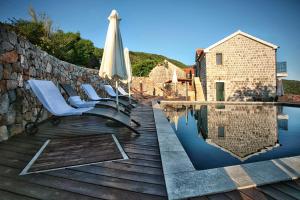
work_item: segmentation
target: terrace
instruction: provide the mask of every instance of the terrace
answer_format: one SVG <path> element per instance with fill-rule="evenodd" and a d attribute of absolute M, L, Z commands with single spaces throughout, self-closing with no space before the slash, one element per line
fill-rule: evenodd
<path fill-rule="evenodd" d="M 139 106 L 132 111 L 132 116 L 141 122 L 141 126 L 138 129 L 142 135 L 135 136 L 127 128 L 120 126 L 110 126 L 110 121 L 97 117 L 78 117 L 66 118 L 57 126 L 53 126 L 48 120 L 39 126 L 39 132 L 33 136 L 27 136 L 24 133 L 13 137 L 7 141 L 0 143 L 0 151 L 1 155 L 0 164 L 0 193 L 1 199 L 167 199 L 172 197 L 167 197 L 167 194 L 161 160 L 161 148 L 167 148 L 159 146 L 153 111 L 151 106 L 150 99 L 142 101 Z M 115 134 L 129 159 L 125 160 L 109 161 L 100 163 L 62 169 L 39 173 L 28 174 L 22 176 L 18 175 L 40 148 L 47 139 L 63 139 L 81 136 L 82 138 L 88 135 L 100 136 L 104 137 L 110 134 Z M 298 199 L 300 192 L 300 182 L 295 180 L 257 187 L 231 191 L 194 198 L 196 199 Z M 84 153 L 86 158 L 93 157 L 93 152 L 85 151 Z M 107 152 L 101 155 L 108 159 L 114 152 Z"/>

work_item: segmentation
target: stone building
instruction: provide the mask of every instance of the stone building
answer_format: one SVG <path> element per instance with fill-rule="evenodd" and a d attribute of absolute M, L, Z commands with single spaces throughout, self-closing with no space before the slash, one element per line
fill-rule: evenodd
<path fill-rule="evenodd" d="M 279 72 L 277 67 L 276 69 L 276 53 L 278 46 L 265 41 L 248 34 L 241 31 L 238 31 L 234 33 L 205 49 L 197 49 L 196 54 L 196 76 L 200 77 L 205 100 L 210 101 L 247 101 L 269 99 L 267 100 L 275 99 L 277 86 L 282 87 L 278 84 Z M 285 67 L 280 75 L 281 78 L 287 76 L 286 69 L 286 65 Z"/>
<path fill-rule="evenodd" d="M 171 62 L 167 60 L 163 61 L 165 62 L 159 64 L 152 69 L 148 77 L 133 77 L 132 83 L 132 87 L 138 90 L 140 90 L 141 85 L 142 86 L 142 90 L 147 94 L 152 95 L 155 93 L 155 95 L 159 96 L 163 96 L 163 92 L 162 90 L 167 82 L 172 80 L 173 71 L 175 70 L 177 75 L 178 80 L 179 79 L 184 79 L 186 76 L 184 70 L 178 67 L 174 64 Z M 178 83 L 177 87 L 180 94 L 185 95 L 185 86 L 180 83 Z"/>

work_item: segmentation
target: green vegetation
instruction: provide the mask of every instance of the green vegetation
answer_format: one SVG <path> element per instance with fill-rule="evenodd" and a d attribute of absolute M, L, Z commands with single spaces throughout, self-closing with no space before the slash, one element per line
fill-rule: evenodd
<path fill-rule="evenodd" d="M 134 76 L 147 76 L 154 67 L 158 64 L 162 64 L 164 61 L 166 59 L 171 62 L 177 66 L 182 68 L 186 67 L 186 65 L 180 62 L 166 57 L 161 55 L 147 53 L 141 52 L 130 52 L 130 58 L 132 65 L 132 72 Z"/>
<path fill-rule="evenodd" d="M 89 40 L 81 38 L 80 33 L 66 32 L 59 29 L 53 32 L 52 24 L 52 20 L 44 13 L 37 15 L 33 8 L 29 7 L 29 15 L 31 16 L 31 20 L 17 19 L 12 19 L 9 23 L 5 23 L 9 28 L 18 34 L 28 39 L 32 43 L 38 46 L 43 50 L 56 57 L 61 60 L 85 67 L 98 69 L 100 65 L 100 61 L 103 53 L 103 49 L 95 47 L 93 43 Z M 147 76 L 150 72 L 157 64 L 162 63 L 166 59 L 173 63 L 179 67 L 186 67 L 186 65 L 180 62 L 161 55 L 145 53 L 143 52 L 130 52 L 130 56 L 133 74 L 135 76 Z"/>
<path fill-rule="evenodd" d="M 283 85 L 285 94 L 291 94 L 300 95 L 300 81 L 294 80 L 283 80 Z"/>

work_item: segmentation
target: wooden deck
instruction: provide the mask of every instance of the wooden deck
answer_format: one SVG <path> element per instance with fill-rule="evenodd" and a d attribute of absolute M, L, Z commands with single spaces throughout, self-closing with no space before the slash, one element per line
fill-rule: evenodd
<path fill-rule="evenodd" d="M 130 200 L 139 199 L 167 199 L 166 189 L 162 169 L 158 144 L 152 109 L 149 105 L 141 105 L 133 110 L 132 116 L 142 124 L 138 129 L 141 133 L 139 136 L 124 127 L 113 127 L 107 126 L 109 121 L 98 117 L 78 117 L 66 118 L 57 126 L 53 126 L 51 123 L 47 122 L 39 126 L 40 129 L 38 134 L 34 136 L 27 136 L 23 134 L 15 136 L 7 141 L 0 143 L 0 200 L 55 199 L 55 200 L 64 199 L 126 199 Z M 48 172 L 19 176 L 19 174 L 47 139 L 56 138 L 67 138 L 71 136 L 81 135 L 104 134 L 111 134 L 115 134 L 130 159 L 110 162 Z M 195 198 L 196 199 L 300 199 L 300 181 L 290 181 L 266 186 Z"/>

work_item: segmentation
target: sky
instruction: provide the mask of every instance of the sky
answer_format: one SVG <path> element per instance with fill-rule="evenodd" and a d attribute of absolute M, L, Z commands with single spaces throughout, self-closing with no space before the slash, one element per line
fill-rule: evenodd
<path fill-rule="evenodd" d="M 289 75 L 286 79 L 300 80 L 300 0 L 188 0 L 67 0 L 0 0 L 0 21 L 6 21 L 11 17 L 29 19 L 28 10 L 30 5 L 38 12 L 45 12 L 53 21 L 55 27 L 65 31 L 80 32 L 82 37 L 90 40 L 98 47 L 103 48 L 108 26 L 108 17 L 112 9 L 117 10 L 121 18 L 121 31 L 124 47 L 128 47 L 132 51 L 140 51 L 159 54 L 178 60 L 188 65 L 194 64 L 195 48 L 205 48 L 236 31 L 240 30 L 279 46 L 277 53 L 277 61 L 287 61 Z"/>

